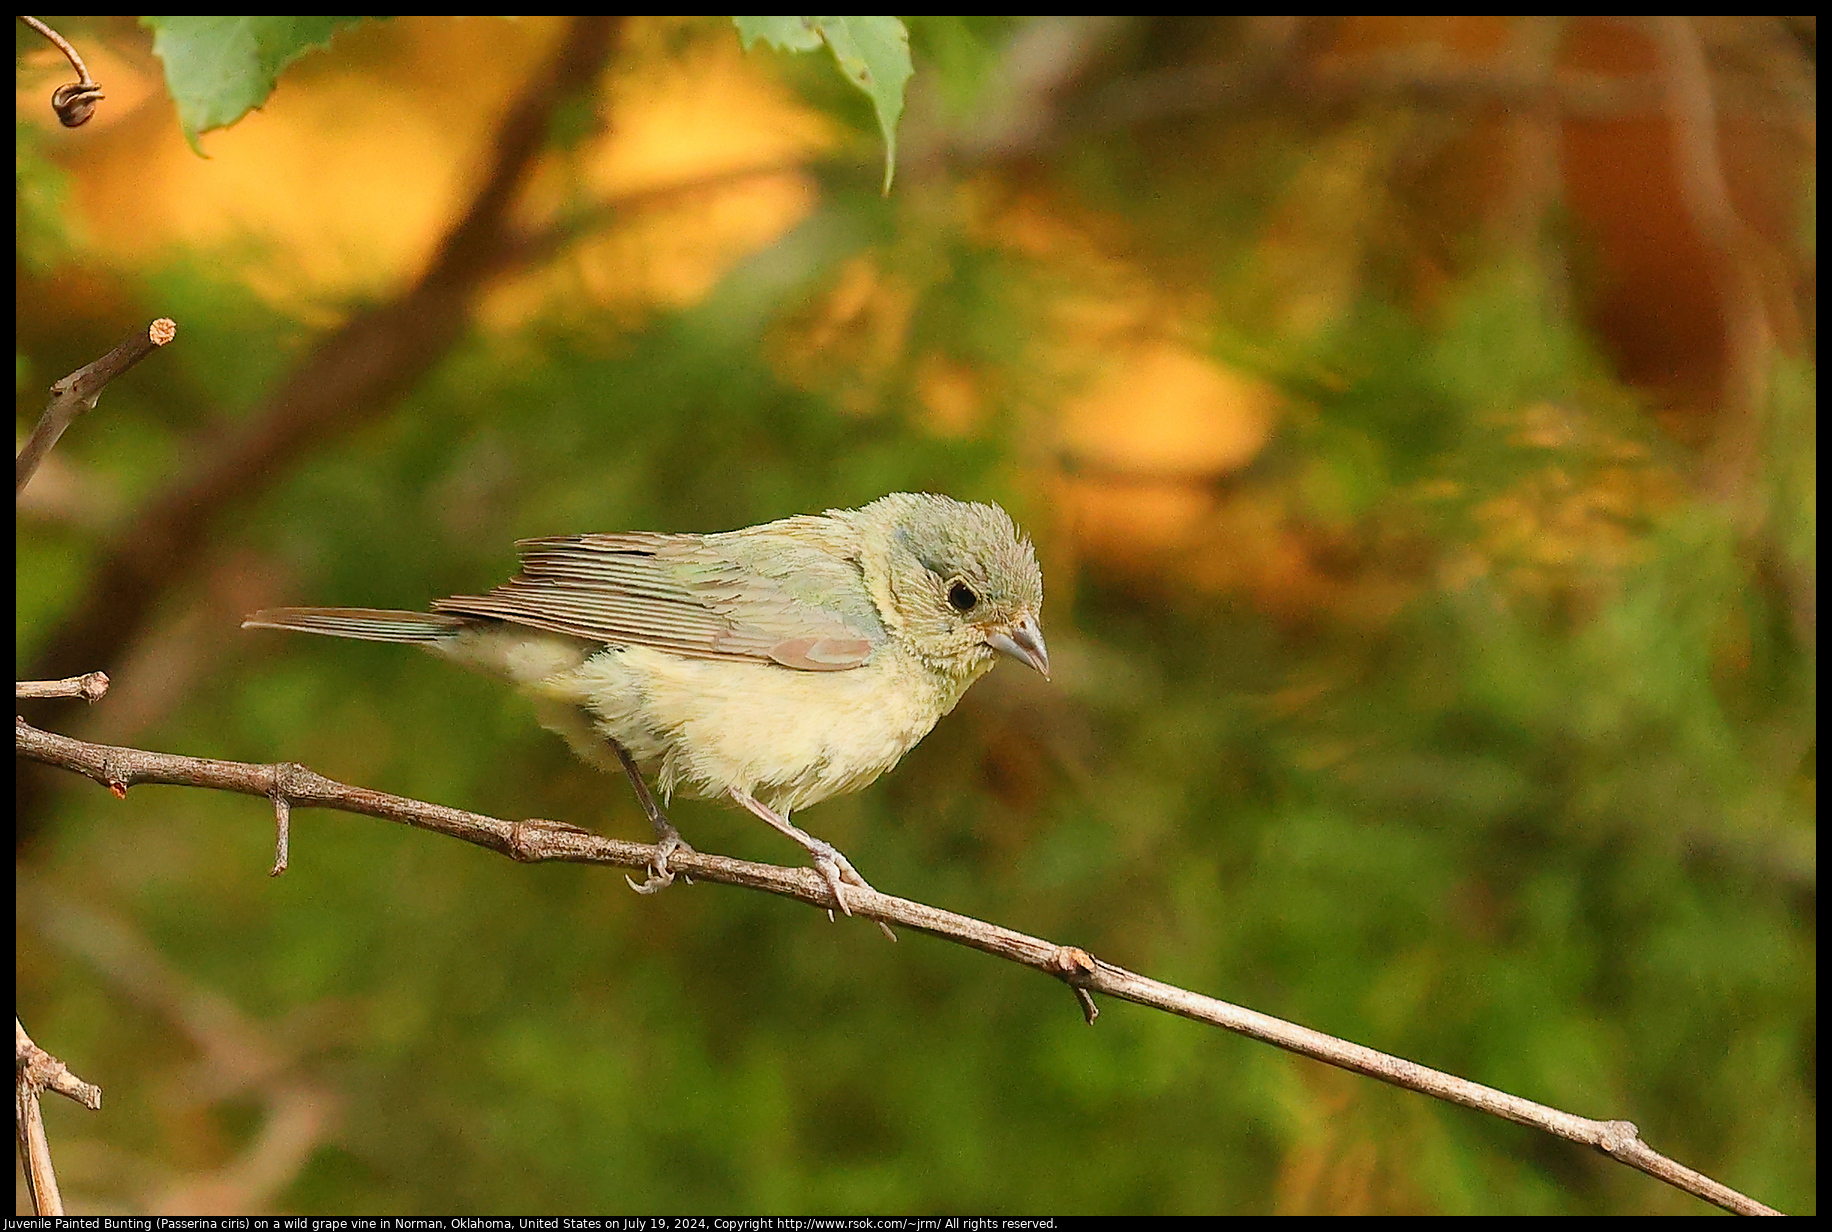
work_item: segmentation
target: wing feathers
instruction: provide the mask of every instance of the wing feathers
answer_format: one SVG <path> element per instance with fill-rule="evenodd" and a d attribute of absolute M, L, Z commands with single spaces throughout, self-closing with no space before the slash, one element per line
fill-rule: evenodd
<path fill-rule="evenodd" d="M 765 550 L 772 563 L 770 575 L 723 555 L 710 537 L 637 532 L 522 541 L 522 574 L 484 596 L 458 596 L 434 603 L 435 612 L 494 618 L 609 644 L 648 646 L 691 657 L 770 662 L 808 671 L 844 670 L 864 664 L 885 632 L 875 620 L 858 619 L 856 596 L 847 595 L 834 605 L 855 614 L 853 621 L 785 587 L 794 575 L 830 577 L 851 567 L 828 552 L 781 536 L 745 544 L 747 557 Z"/>
<path fill-rule="evenodd" d="M 356 608 L 295 607 L 262 610 L 251 614 L 244 620 L 242 628 L 265 628 L 316 633 L 363 640 L 409 643 L 436 643 L 452 637 L 464 629 L 464 622 L 448 616 L 417 612 Z"/>

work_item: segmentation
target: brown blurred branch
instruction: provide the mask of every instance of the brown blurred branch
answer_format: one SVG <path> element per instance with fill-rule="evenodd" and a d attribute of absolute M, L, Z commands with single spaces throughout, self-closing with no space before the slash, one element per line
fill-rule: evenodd
<path fill-rule="evenodd" d="M 53 91 L 51 105 L 63 126 L 73 128 L 85 124 L 92 116 L 96 106 L 105 96 L 103 89 L 92 77 L 76 48 L 45 23 L 31 16 L 20 15 L 19 20 L 48 40 L 61 51 L 79 76 L 79 81 L 59 86 Z"/>
<path fill-rule="evenodd" d="M 1618 116 L 1657 112 L 1663 100 L 1661 80 L 1652 76 L 1628 78 L 1564 68 L 1548 74 L 1532 63 L 1448 64 L 1437 57 L 1401 51 L 1306 66 L 1296 59 L 1297 43 L 1289 40 L 1267 43 L 1238 60 L 1160 70 L 1115 81 L 1075 109 L 1075 128 L 1098 132 L 1217 108 L 1241 109 L 1258 103 L 1275 90 L 1314 102 L 1341 103 L 1383 99 L 1423 106 L 1465 107 L 1479 104 L 1534 109 L 1565 115 Z"/>
<path fill-rule="evenodd" d="M 1561 186 L 1562 139 L 1558 113 L 1550 87 L 1541 89 L 1531 102 L 1510 109 L 1504 122 L 1506 179 L 1491 225 L 1507 246 L 1521 253 L 1539 251 L 1545 219 L 1558 200 Z M 1523 80 L 1549 87 L 1555 78 L 1557 57 L 1565 32 L 1566 18 L 1555 16 L 1529 16 L 1514 19 L 1501 57 L 1511 72 Z M 1541 259 L 1533 264 L 1551 274 L 1557 269 L 1557 263 Z"/>
<path fill-rule="evenodd" d="M 1544 54 L 1510 54 L 1493 63 L 1455 63 L 1431 51 L 1400 49 L 1349 57 L 1331 56 L 1332 18 L 1257 17 L 1241 19 L 1242 48 L 1228 60 L 1184 64 L 1122 76 L 1093 88 L 1080 98 L 1064 97 L 1073 77 L 1112 43 L 1123 23 L 1110 19 L 1044 19 L 1015 35 L 1005 59 L 1024 61 L 1027 42 L 1048 37 L 1055 75 L 1037 80 L 1001 67 L 1018 81 L 1001 85 L 1019 101 L 978 121 L 975 131 L 954 135 L 946 142 L 957 156 L 972 159 L 1026 155 L 1061 147 L 1085 137 L 1203 112 L 1245 112 L 1265 107 L 1271 99 L 1308 109 L 1380 101 L 1439 108 L 1496 107 L 1530 112 L 1540 117 L 1657 113 L 1665 97 L 1658 75 L 1626 77 L 1555 67 Z M 1538 28 L 1514 35 L 1515 42 L 1557 38 L 1557 19 L 1516 19 Z M 921 156 L 921 138 L 912 134 L 911 144 Z"/>
<path fill-rule="evenodd" d="M 1710 70 L 1692 18 L 1676 16 L 1650 19 L 1663 62 L 1666 109 L 1674 131 L 1674 154 L 1681 201 L 1691 222 L 1713 257 L 1712 271 L 1725 328 L 1725 370 L 1719 412 L 1721 424 L 1706 480 L 1707 491 L 1723 499 L 1745 495 L 1758 449 L 1774 335 L 1759 273 L 1762 263 L 1761 242 L 1739 216 L 1732 203 L 1719 152 L 1718 111 Z"/>
<path fill-rule="evenodd" d="M 53 1090 L 95 1111 L 101 1107 L 101 1089 L 75 1077 L 62 1062 L 35 1044 L 16 1016 L 16 1132 L 24 1174 L 36 1214 L 63 1216 L 64 1210 L 45 1133 L 40 1101 L 43 1090 Z"/>
<path fill-rule="evenodd" d="M 1796 346 L 1803 331 L 1778 257 L 1736 210 L 1722 164 L 1716 83 L 1692 17 L 1649 18 L 1661 54 L 1680 200 L 1694 228 L 1711 255 L 1711 272 L 1724 325 L 1725 354 L 1717 414 L 1719 424 L 1705 459 L 1701 485 L 1706 493 L 1732 506 L 1750 538 L 1760 540 L 1769 512 L 1754 485 L 1761 462 L 1762 440 L 1769 427 L 1770 380 L 1778 348 Z M 1789 559 L 1769 538 L 1759 543 L 1765 571 L 1775 578 L 1802 642 L 1811 645 L 1816 635 L 1816 570 Z"/>
<path fill-rule="evenodd" d="M 1104 84 L 1036 128 L 1024 148 L 1060 145 L 1074 137 L 1209 111 L 1247 111 L 1275 97 L 1310 106 L 1382 101 L 1440 108 L 1494 107 L 1531 110 L 1558 117 L 1614 118 L 1658 115 L 1671 106 L 1670 72 L 1619 75 L 1566 67 L 1552 69 L 1512 53 L 1482 64 L 1450 61 L 1434 49 L 1400 48 L 1347 57 L 1329 55 L 1329 18 L 1258 18 L 1244 20 L 1244 47 L 1226 61 L 1186 64 L 1127 75 Z M 1731 104 L 1768 122 L 1799 130 L 1813 125 L 1813 101 L 1782 83 L 1731 80 Z M 1530 17 L 1510 19 L 1516 24 L 1553 24 L 1563 19 Z"/>
<path fill-rule="evenodd" d="M 1092 1022 L 1090 993 L 1100 993 L 1204 1022 L 1355 1073 L 1530 1126 L 1587 1146 L 1727 1210 L 1749 1214 L 1779 1213 L 1659 1154 L 1642 1142 L 1633 1123 L 1583 1118 L 1350 1042 L 1129 972 L 1070 946 L 1062 946 L 989 923 L 874 891 L 853 889 L 848 902 L 856 915 L 886 924 L 900 924 L 1044 972 L 1069 984 Z M 565 823 L 536 819 L 514 822 L 338 783 L 299 765 L 230 762 L 94 744 L 43 731 L 16 718 L 18 755 L 89 777 L 122 798 L 133 784 L 152 783 L 204 787 L 377 817 L 444 834 L 526 863 L 560 861 L 642 869 L 661 854 L 655 846 L 604 838 Z M 682 849 L 669 856 L 670 868 L 693 879 L 750 887 L 827 909 L 835 906 L 831 892 L 816 870 L 765 865 Z"/>
<path fill-rule="evenodd" d="M 568 23 L 552 59 L 508 110 L 496 136 L 491 162 L 468 209 L 439 245 L 421 278 L 394 300 L 357 314 L 305 354 L 264 405 L 245 421 L 214 435 L 195 462 L 126 523 L 127 529 L 107 550 L 89 586 L 30 674 L 48 678 L 94 663 L 113 663 L 140 634 L 160 596 L 186 580 L 208 557 L 198 546 L 224 513 L 255 496 L 316 444 L 379 416 L 444 357 L 463 334 L 479 296 L 490 279 L 505 269 L 520 249 L 511 217 L 513 205 L 545 145 L 552 115 L 566 99 L 592 86 L 609 60 L 622 18 L 581 16 Z"/>
<path fill-rule="evenodd" d="M 79 415 L 94 408 L 102 392 L 109 383 L 175 337 L 177 325 L 167 318 L 159 318 L 94 361 L 52 384 L 48 404 L 16 459 L 16 496 L 23 490 L 63 433 Z"/>
<path fill-rule="evenodd" d="M 626 220 L 644 211 L 672 206 L 703 192 L 711 192 L 760 178 L 811 171 L 820 166 L 844 165 L 835 159 L 810 155 L 799 155 L 714 171 L 691 179 L 644 188 L 606 200 L 593 207 L 561 219 L 542 229 L 529 231 L 507 239 L 503 255 L 507 264 L 523 268 L 552 256 L 574 242 L 596 232 L 614 222 Z"/>

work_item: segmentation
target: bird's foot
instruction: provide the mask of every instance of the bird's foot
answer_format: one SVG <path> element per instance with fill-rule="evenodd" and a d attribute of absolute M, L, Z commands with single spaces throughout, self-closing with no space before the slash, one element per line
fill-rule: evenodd
<path fill-rule="evenodd" d="M 848 884 L 876 892 L 874 888 L 858 873 L 844 854 L 830 844 L 822 840 L 810 838 L 805 845 L 812 858 L 813 865 L 828 885 L 840 910 L 849 915 L 853 913 L 847 903 L 843 886 Z"/>
<path fill-rule="evenodd" d="M 636 893 L 647 895 L 655 893 L 671 885 L 676 875 L 669 866 L 670 857 L 677 851 L 694 852 L 672 825 L 664 821 L 657 825 L 657 854 L 651 862 L 648 875 L 642 884 L 637 884 L 626 873 L 626 881 Z"/>
<path fill-rule="evenodd" d="M 848 859 L 832 845 L 817 839 L 810 839 L 807 848 L 813 858 L 814 867 L 826 882 L 839 908 L 850 917 L 853 913 L 847 903 L 843 886 L 850 885 L 878 893 L 853 867 Z M 888 939 L 895 942 L 897 936 L 883 920 L 874 920 Z M 829 908 L 829 916 L 832 920 L 832 912 Z"/>
<path fill-rule="evenodd" d="M 849 885 L 876 893 L 875 889 L 855 869 L 845 855 L 831 844 L 812 836 L 790 823 L 786 815 L 778 813 L 745 792 L 734 788 L 729 791 L 733 799 L 806 850 L 812 858 L 813 865 L 828 887 L 838 908 L 849 916 L 854 913 L 847 901 L 845 886 Z M 882 921 L 874 921 L 892 942 L 896 940 L 895 933 Z"/>
<path fill-rule="evenodd" d="M 692 851 L 657 803 L 649 790 L 631 753 L 617 740 L 607 737 L 607 742 L 626 774 L 638 799 L 639 804 L 650 821 L 656 838 L 657 853 L 645 882 L 639 886 L 626 875 L 626 880 L 638 894 L 652 894 L 671 885 L 675 875 L 669 867 L 669 859 L 675 851 Z"/>

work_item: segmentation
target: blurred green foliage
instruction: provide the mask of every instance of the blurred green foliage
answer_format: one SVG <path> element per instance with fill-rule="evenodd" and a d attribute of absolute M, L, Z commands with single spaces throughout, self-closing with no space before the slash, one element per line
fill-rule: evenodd
<path fill-rule="evenodd" d="M 1816 660 L 1758 534 L 1685 486 L 1686 459 L 1610 367 L 1542 264 L 1478 246 L 1424 305 L 1399 267 L 1359 266 L 1324 328 L 1295 327 L 1279 246 L 1332 121 L 1271 115 L 1088 140 L 1060 156 L 1060 192 L 1123 218 L 1142 264 L 1215 304 L 1210 350 L 1276 381 L 1289 403 L 1275 440 L 1234 487 L 1341 553 L 1342 590 L 1298 616 L 1174 564 L 1149 577 L 1074 557 L 1038 471 L 1048 411 L 1074 382 L 1037 349 L 1063 269 L 988 239 L 967 192 L 837 181 L 798 230 L 730 273 L 707 301 L 607 339 L 559 314 L 507 335 L 474 334 L 390 414 L 298 462 L 199 550 L 249 554 L 286 572 L 285 601 L 414 608 L 506 577 L 518 536 L 632 528 L 718 530 L 910 488 L 1003 502 L 1040 540 L 1055 683 L 995 671 L 890 777 L 805 817 L 884 889 L 1088 949 L 1107 960 L 1588 1116 L 1633 1119 L 1656 1149 L 1795 1214 L 1816 1207 Z M 102 1116 L 48 1106 L 67 1191 L 128 1201 L 105 1159 L 138 1158 L 135 1174 L 215 1168 L 260 1130 L 250 1100 L 185 1097 L 190 1044 L 52 936 L 46 905 L 129 920 L 171 965 L 257 1019 L 339 1103 L 339 1128 L 278 1199 L 285 1211 L 417 1213 L 1426 1211 L 1448 1213 L 1697 1213 L 1703 1205 L 1597 1155 L 1163 1015 L 1110 1003 L 1090 1030 L 1060 985 L 969 952 L 720 887 L 683 885 L 640 899 L 606 869 L 516 866 L 476 849 L 353 816 L 295 813 L 292 871 L 267 879 L 271 833 L 258 800 L 147 787 L 122 802 L 75 780 L 58 790 L 20 867 L 19 1006 L 34 1037 L 108 1092 Z M 559 817 L 624 837 L 647 834 L 627 789 L 576 763 L 507 692 L 400 648 L 222 629 L 177 704 L 127 742 L 200 756 L 298 761 L 345 781 L 506 817 Z M 201 257 L 121 288 L 123 319 L 165 313 L 183 322 L 179 345 L 118 385 L 58 450 L 130 512 L 196 435 L 254 405 L 311 336 Z M 904 351 L 877 370 L 817 357 L 810 380 L 785 376 L 783 337 L 859 259 L 895 272 L 911 295 Z M 1811 572 L 1814 549 L 1814 370 L 1780 363 L 1759 475 L 1786 558 Z M 78 591 L 107 525 L 20 521 L 18 655 L 27 662 Z M 920 356 L 970 364 L 992 403 L 979 429 L 941 436 L 916 411 Z M 45 383 L 112 339 L 113 322 L 38 322 L 21 343 L 21 423 Z M 681 802 L 675 818 L 701 849 L 793 863 L 785 844 L 734 811 Z M 1377 201 L 1319 250 L 1391 236 L 1402 205 Z M 919 80 L 925 38 L 961 48 L 972 30 L 915 23 Z M 1397 137 L 1358 182 L 1384 183 L 1410 147 Z"/>

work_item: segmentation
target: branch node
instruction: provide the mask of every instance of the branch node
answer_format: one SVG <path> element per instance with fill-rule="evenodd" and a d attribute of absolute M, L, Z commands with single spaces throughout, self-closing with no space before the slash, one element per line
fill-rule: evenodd
<path fill-rule="evenodd" d="M 545 834 L 590 834 L 587 830 L 568 823 L 538 818 L 520 820 L 512 824 L 509 832 L 507 853 L 519 862 L 529 863 L 540 862 L 547 858 L 547 845 L 543 840 Z"/>
<path fill-rule="evenodd" d="M 285 797 L 289 800 L 303 780 L 313 772 L 299 763 L 288 762 L 270 763 L 267 767 L 270 777 L 270 786 L 266 794 L 271 798 Z"/>
<path fill-rule="evenodd" d="M 1621 1158 L 1641 1145 L 1638 1128 L 1634 1123 L 1626 1120 L 1602 1122 L 1603 1131 L 1597 1142 L 1598 1148 L 1613 1157 Z"/>
<path fill-rule="evenodd" d="M 132 763 L 114 750 L 110 749 L 97 759 L 95 778 L 106 786 L 117 799 L 126 799 L 132 773 Z"/>
<path fill-rule="evenodd" d="M 70 1072 L 65 1064 L 32 1041 L 16 1017 L 16 1082 L 33 1094 L 46 1090 L 54 1091 L 92 1110 L 99 1110 L 102 1098 L 101 1088 L 82 1080 Z"/>

